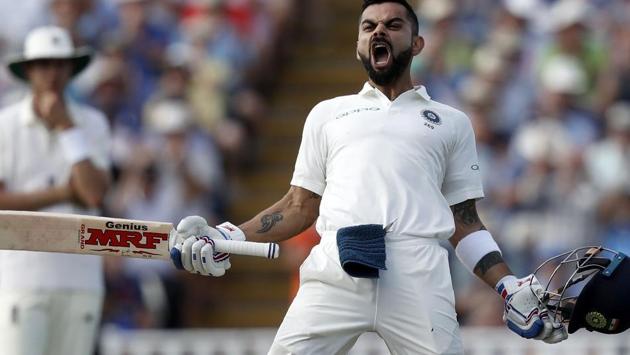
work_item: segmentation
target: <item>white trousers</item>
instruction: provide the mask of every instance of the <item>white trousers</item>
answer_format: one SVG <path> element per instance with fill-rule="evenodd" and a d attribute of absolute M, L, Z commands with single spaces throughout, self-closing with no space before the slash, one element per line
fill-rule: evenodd
<path fill-rule="evenodd" d="M 381 271 L 379 279 L 352 278 L 340 266 L 335 236 L 324 234 L 321 243 L 315 247 L 300 268 L 300 288 L 277 333 L 269 353 L 271 355 L 346 354 L 352 347 L 360 335 L 366 332 L 376 332 L 384 341 L 391 353 L 397 355 L 460 355 L 464 353 L 454 306 L 454 298 L 446 250 L 434 239 L 407 240 L 398 242 L 389 240 L 386 245 L 387 259 L 387 271 Z"/>
<path fill-rule="evenodd" d="M 99 326 L 104 293 L 96 291 L 84 291 L 60 290 L 14 291 L 0 290 L 0 354 L 23 355 L 91 355 L 94 349 L 96 333 Z"/>

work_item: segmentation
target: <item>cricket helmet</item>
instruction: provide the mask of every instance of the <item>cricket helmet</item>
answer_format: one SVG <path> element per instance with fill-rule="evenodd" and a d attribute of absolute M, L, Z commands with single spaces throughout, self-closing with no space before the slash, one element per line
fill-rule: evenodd
<path fill-rule="evenodd" d="M 568 332 L 573 333 L 581 328 L 607 334 L 615 334 L 623 332 L 630 327 L 630 262 L 625 254 L 605 247 L 598 246 L 594 247 L 582 247 L 560 254 L 545 261 L 533 272 L 545 291 L 538 294 L 540 301 L 548 308 L 550 317 L 557 322 L 568 323 Z"/>

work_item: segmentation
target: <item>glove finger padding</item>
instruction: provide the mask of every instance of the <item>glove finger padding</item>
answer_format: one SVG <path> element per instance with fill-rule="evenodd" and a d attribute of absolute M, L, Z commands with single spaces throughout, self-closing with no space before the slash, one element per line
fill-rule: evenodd
<path fill-rule="evenodd" d="M 192 264 L 194 269 L 196 273 L 203 274 L 207 274 L 204 269 L 202 261 L 202 257 L 201 252 L 202 248 L 207 244 L 207 239 L 203 238 L 199 238 L 196 242 L 192 244 Z"/>
<path fill-rule="evenodd" d="M 533 274 L 523 279 L 515 279 L 510 282 L 502 286 L 506 288 L 504 320 L 510 329 L 519 335 L 525 338 L 532 338 L 542 340 L 549 338 L 557 328 L 554 323 L 549 317 L 547 309 L 540 301 L 539 296 L 542 292 L 542 288 Z"/>
<path fill-rule="evenodd" d="M 192 242 L 187 243 L 184 247 L 185 242 L 193 237 L 197 237 L 201 235 L 204 227 L 207 227 L 207 222 L 203 217 L 197 216 L 188 216 L 181 220 L 177 226 L 176 230 L 172 231 L 169 236 L 169 248 L 172 261 L 177 269 L 185 269 L 190 272 L 194 272 L 191 260 L 190 247 Z"/>
<path fill-rule="evenodd" d="M 224 264 L 225 261 L 218 262 L 214 261 L 214 243 L 209 238 L 209 242 L 205 244 L 201 251 L 201 259 L 203 267 L 205 274 L 211 275 L 216 277 L 223 276 L 229 267 L 226 268 Z"/>
<path fill-rule="evenodd" d="M 540 334 L 544 330 L 545 326 L 544 322 L 538 317 L 538 310 L 534 310 L 526 316 L 513 309 L 508 311 L 505 317 L 508 328 L 522 337 L 530 339 L 530 338 L 534 338 Z"/>
<path fill-rule="evenodd" d="M 194 254 L 192 250 L 192 247 L 198 240 L 198 237 L 188 238 L 182 243 L 181 250 L 181 263 L 185 270 L 189 272 L 194 273 L 195 269 L 192 262 Z"/>
<path fill-rule="evenodd" d="M 223 239 L 230 240 L 228 236 L 220 231 L 211 227 L 207 227 L 202 230 L 203 232 L 202 236 L 207 236 L 209 240 L 216 239 Z M 212 255 L 212 259 L 216 262 L 228 261 L 226 265 L 230 265 L 229 261 L 230 253 L 223 253 L 214 251 L 214 247 L 213 249 L 214 253 Z M 229 269 L 229 266 L 223 269 Z"/>
<path fill-rule="evenodd" d="M 558 343 L 568 338 L 568 334 L 566 328 L 560 323 L 554 323 L 553 325 L 553 329 L 550 335 L 543 339 L 544 342 L 549 344 L 553 344 Z"/>
<path fill-rule="evenodd" d="M 188 235 L 188 237 L 193 236 L 198 236 L 202 235 L 202 229 L 208 226 L 207 221 L 203 217 L 197 216 L 187 216 L 180 221 L 177 226 L 177 232 L 181 234 Z"/>
<path fill-rule="evenodd" d="M 553 324 L 553 323 L 549 318 L 548 314 L 546 310 L 542 309 L 539 314 L 539 318 L 543 323 L 543 327 L 538 335 L 534 337 L 534 339 L 539 340 L 543 340 L 549 336 L 550 336 L 554 329 Z"/>

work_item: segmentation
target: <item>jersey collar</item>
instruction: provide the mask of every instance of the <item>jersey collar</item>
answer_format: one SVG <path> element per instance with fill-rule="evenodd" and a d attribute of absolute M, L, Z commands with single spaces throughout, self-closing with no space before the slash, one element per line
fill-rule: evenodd
<path fill-rule="evenodd" d="M 389 100 L 381 91 L 374 87 L 368 82 L 366 82 L 361 90 L 357 95 L 368 97 L 368 96 L 379 97 L 383 97 Z M 420 85 L 414 87 L 411 91 L 415 92 L 419 96 L 426 101 L 430 101 L 431 99 L 425 87 Z M 404 93 L 400 95 L 407 94 Z"/>

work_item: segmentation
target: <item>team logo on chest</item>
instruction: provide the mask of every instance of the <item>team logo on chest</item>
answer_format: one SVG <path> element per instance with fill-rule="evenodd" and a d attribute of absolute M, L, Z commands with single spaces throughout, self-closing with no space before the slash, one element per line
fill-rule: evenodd
<path fill-rule="evenodd" d="M 424 126 L 432 130 L 435 129 L 436 126 L 441 124 L 441 119 L 439 115 L 433 111 L 429 110 L 424 110 L 423 112 L 422 110 L 422 115 L 426 122 L 424 122 Z"/>
<path fill-rule="evenodd" d="M 439 115 L 433 111 L 429 110 L 425 110 L 422 112 L 422 116 L 428 121 L 432 124 L 436 125 L 440 125 L 441 123 L 441 119 Z"/>

